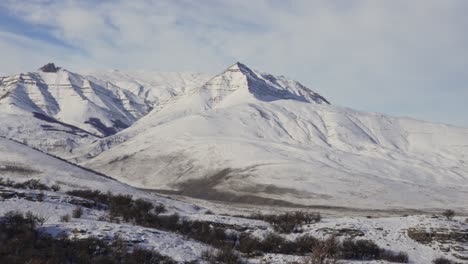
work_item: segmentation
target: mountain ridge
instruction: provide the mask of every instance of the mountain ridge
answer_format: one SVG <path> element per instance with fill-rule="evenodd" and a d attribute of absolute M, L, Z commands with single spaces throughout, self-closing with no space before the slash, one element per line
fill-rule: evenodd
<path fill-rule="evenodd" d="M 43 87 L 26 75 L 17 80 L 25 99 L 36 99 L 30 107 L 12 108 L 3 101 L 13 96 L 7 92 L 9 77 L 0 79 L 2 98 L 0 104 L 3 126 L 0 135 L 12 137 L 22 142 L 105 174 L 136 187 L 176 191 L 197 196 L 209 192 L 227 194 L 222 196 L 203 196 L 197 198 L 234 200 L 238 197 L 254 194 L 259 199 L 273 199 L 301 205 L 342 206 L 357 208 L 440 208 L 450 204 L 462 207 L 461 201 L 468 197 L 467 187 L 468 163 L 468 129 L 359 111 L 330 104 L 326 98 L 295 81 L 250 69 L 242 63 L 236 63 L 215 76 L 186 74 L 102 72 L 94 74 L 63 76 L 61 72 L 69 72 L 62 68 L 55 73 L 42 73 L 48 81 Z M 80 134 L 64 124 L 71 124 L 56 114 L 73 105 L 63 101 L 64 96 L 57 96 L 56 79 L 61 84 L 71 81 L 79 91 L 93 108 L 82 107 L 77 123 L 82 128 L 92 127 L 97 136 Z M 100 113 L 111 113 L 110 117 L 92 121 L 94 109 L 101 110 L 102 106 L 108 106 Z M 50 92 L 58 107 L 46 96 L 28 93 L 29 91 Z M 128 127 L 116 127 L 111 118 L 119 116 Z M 36 119 L 32 110 L 40 108 L 46 118 Z M 101 129 L 112 127 L 113 131 L 106 133 L 99 130 L 99 120 L 104 125 Z M 12 118 L 23 120 L 21 126 L 12 127 Z M 131 111 L 132 101 L 148 108 L 133 108 L 136 112 Z M 109 103 L 115 99 L 110 105 L 102 104 L 101 98 Z M 135 118 L 122 119 L 130 114 Z M 206 180 L 216 183 L 207 185 Z"/>

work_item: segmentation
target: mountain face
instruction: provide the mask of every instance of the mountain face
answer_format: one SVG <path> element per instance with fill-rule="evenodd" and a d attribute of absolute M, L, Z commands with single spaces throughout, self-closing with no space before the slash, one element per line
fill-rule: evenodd
<path fill-rule="evenodd" d="M 108 136 L 129 126 L 139 118 L 147 113 L 151 109 L 141 99 L 130 92 L 110 84 L 106 87 L 97 84 L 84 77 L 48 64 L 40 69 L 43 70 L 33 73 L 21 74 L 14 76 L 0 79 L 1 105 L 6 105 L 30 112 L 50 117 L 80 128 L 98 136 Z"/>
<path fill-rule="evenodd" d="M 0 78 L 0 136 L 14 139 L 49 153 L 64 157 L 72 155 L 74 149 L 80 146 L 89 144 L 99 139 L 116 133 L 130 126 L 137 120 L 148 113 L 159 101 L 177 95 L 174 91 L 165 87 L 161 88 L 156 80 L 139 83 L 138 79 L 127 74 L 127 83 L 118 75 L 113 77 L 121 81 L 115 84 L 104 78 L 99 78 L 77 74 L 49 63 L 40 68 L 37 72 L 24 73 Z M 161 73 L 167 83 L 180 83 L 185 80 L 188 84 L 199 75 L 167 76 Z"/>
<path fill-rule="evenodd" d="M 130 185 L 143 188 L 171 190 L 176 193 L 199 198 L 251 203 L 313 205 L 385 209 L 396 208 L 443 208 L 447 206 L 463 208 L 468 197 L 468 129 L 358 111 L 333 105 L 324 97 L 293 80 L 256 71 L 239 62 L 215 76 L 194 73 L 92 72 L 80 75 L 60 68 L 2 78 L 0 82 L 2 126 L 0 133 L 111 176 Z M 25 120 L 20 126 L 12 120 Z M 45 135 L 51 135 L 45 142 L 41 141 Z"/>

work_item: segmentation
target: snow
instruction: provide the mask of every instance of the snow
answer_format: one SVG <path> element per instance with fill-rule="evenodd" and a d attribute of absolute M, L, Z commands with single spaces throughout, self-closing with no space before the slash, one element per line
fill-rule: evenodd
<path fill-rule="evenodd" d="M 195 180 L 203 180 L 225 169 L 231 169 L 230 173 L 213 186 L 215 190 L 242 196 L 252 194 L 264 198 L 284 200 L 295 204 L 337 206 L 356 208 L 389 209 L 420 209 L 429 210 L 445 208 L 449 205 L 458 210 L 466 210 L 464 202 L 468 197 L 468 129 L 358 111 L 328 104 L 325 98 L 293 81 L 258 72 L 238 63 L 212 78 L 206 84 L 187 93 L 176 96 L 159 105 L 129 128 L 76 151 L 76 160 L 84 165 L 106 173 L 123 182 L 137 187 L 180 190 Z"/>
<path fill-rule="evenodd" d="M 86 170 L 75 165 L 48 155 L 8 139 L 0 138 L 0 168 L 10 165 L 32 171 L 27 173 L 12 169 L 8 170 L 0 169 L 2 178 L 8 178 L 19 183 L 31 179 L 38 179 L 43 183 L 50 186 L 56 183 L 60 185 L 63 191 L 74 189 L 85 189 L 98 190 L 104 193 L 109 191 L 115 194 L 130 194 L 137 198 L 141 198 L 160 203 L 164 203 L 170 212 L 189 213 L 193 213 L 202 209 L 194 205 L 170 199 L 141 190 L 136 189 L 128 185 L 119 182 L 107 176 L 98 174 L 92 171 Z"/>
<path fill-rule="evenodd" d="M 22 181 L 33 178 L 49 185 L 59 183 L 64 191 L 77 188 L 97 189 L 103 192 L 124 193 L 156 203 L 163 203 L 170 213 L 175 212 L 188 219 L 245 227 L 259 237 L 273 230 L 270 225 L 261 221 L 223 215 L 205 214 L 208 208 L 217 212 L 243 214 L 265 210 L 275 213 L 279 207 L 268 207 L 268 201 L 290 202 L 291 207 L 304 205 L 324 210 L 334 216 L 304 228 L 305 232 L 320 237 L 326 236 L 329 229 L 349 228 L 363 231 L 362 238 L 374 240 L 379 246 L 392 250 L 408 252 L 412 263 L 427 263 L 439 256 L 451 257 L 453 252 L 444 253 L 439 244 L 423 245 L 407 237 L 408 228 L 452 230 L 467 230 L 467 225 L 461 217 L 451 221 L 420 215 L 397 217 L 398 212 L 436 212 L 449 207 L 460 213 L 468 213 L 465 202 L 468 198 L 468 129 L 373 113 L 362 112 L 330 104 L 323 96 L 295 81 L 254 70 L 241 63 L 236 63 L 217 75 L 185 72 L 131 71 L 91 71 L 80 74 L 61 68 L 54 72 L 34 72 L 0 77 L 0 169 L 2 177 Z M 11 210 L 30 211 L 49 217 L 42 230 L 55 235 L 65 231 L 69 236 L 110 238 L 117 233 L 125 238 L 179 260 L 198 260 L 202 251 L 211 247 L 168 232 L 124 224 L 116 224 L 99 221 L 102 211 L 86 209 L 83 218 L 61 223 L 59 217 L 74 210 L 64 193 L 45 192 L 44 202 L 17 199 L 0 201 L 0 215 Z M 251 263 L 273 262 L 286 263 L 299 257 L 268 253 L 263 259 L 250 259 Z M 194 198 L 180 197 L 183 201 L 149 192 L 143 189 L 178 190 Z M 366 212 L 389 214 L 393 217 L 363 218 Z M 27 169 L 28 173 L 9 168 L 12 166 Z M 285 236 L 293 240 L 297 233 Z M 215 199 L 216 204 L 202 199 Z M 104 175 L 84 168 L 96 169 Z"/>
<path fill-rule="evenodd" d="M 202 251 L 212 248 L 199 242 L 189 240 L 180 235 L 150 228 L 146 228 L 127 224 L 118 224 L 100 221 L 96 220 L 104 212 L 90 209 L 84 209 L 84 215 L 80 218 L 71 218 L 71 222 L 61 222 L 59 217 L 67 214 L 72 215 L 72 211 L 76 206 L 57 202 L 38 202 L 22 200 L 16 200 L 0 201 L 0 215 L 10 211 L 31 212 L 40 216 L 46 217 L 46 223 L 39 230 L 55 236 L 62 234 L 66 234 L 69 238 L 81 239 L 90 237 L 94 237 L 110 241 L 116 236 L 120 236 L 124 240 L 133 242 L 134 245 L 156 251 L 164 255 L 169 256 L 178 261 L 186 261 L 199 260 Z"/>
<path fill-rule="evenodd" d="M 209 246 L 177 234 L 155 229 L 142 227 L 124 223 L 120 224 L 106 222 L 98 220 L 106 212 L 98 210 L 85 208 L 81 218 L 71 218 L 70 222 L 61 222 L 60 217 L 66 214 L 71 215 L 76 206 L 68 203 L 70 197 L 62 193 L 44 192 L 44 198 L 42 202 L 16 198 L 0 201 L 0 216 L 9 211 L 32 212 L 37 215 L 45 217 L 46 221 L 40 230 L 55 236 L 63 234 L 71 238 L 78 239 L 90 237 L 95 237 L 109 241 L 117 235 L 136 246 L 154 250 L 171 257 L 178 261 L 200 260 L 201 253 L 206 250 L 214 250 Z M 419 215 L 402 217 L 386 217 L 374 218 L 356 217 L 324 218 L 320 222 L 302 226 L 302 233 L 282 234 L 287 239 L 292 240 L 301 235 L 310 234 L 319 238 L 324 238 L 341 229 L 357 230 L 363 233 L 355 239 L 368 239 L 373 241 L 382 248 L 396 252 L 402 251 L 407 252 L 411 263 L 421 264 L 429 263 L 434 259 L 442 256 L 456 260 L 452 255 L 458 253 L 453 251 L 443 252 L 441 247 L 448 245 L 436 242 L 426 245 L 417 242 L 408 237 L 407 232 L 409 228 L 420 228 L 424 230 L 459 230 L 466 232 L 468 224 L 462 216 L 449 221 L 441 218 Z M 245 227 L 249 233 L 260 238 L 273 230 L 270 225 L 262 221 L 228 216 L 192 212 L 188 214 L 182 214 L 182 217 L 189 219 Z M 267 254 L 261 257 L 250 259 L 248 263 L 263 263 L 267 262 L 282 263 L 288 263 L 292 261 L 301 261 L 303 257 L 298 256 L 275 254 Z M 345 263 L 388 263 L 383 261 L 346 261 Z M 468 244 L 456 243 L 448 243 L 453 247 L 468 247 Z M 17 190 L 6 188 L 17 192 L 34 193 L 39 193 L 33 190 Z M 344 235 L 337 238 L 344 239 Z M 131 194 L 131 186 L 128 190 Z"/>

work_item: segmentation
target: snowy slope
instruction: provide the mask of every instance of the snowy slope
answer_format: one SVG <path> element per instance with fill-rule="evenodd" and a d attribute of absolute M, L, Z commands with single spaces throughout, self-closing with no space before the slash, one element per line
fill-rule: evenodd
<path fill-rule="evenodd" d="M 183 94 L 188 91 L 204 84 L 211 76 L 209 74 L 186 72 L 172 72 L 150 71 L 125 71 L 114 70 L 110 71 L 89 71 L 84 73 L 89 79 L 104 86 L 107 82 L 129 91 L 136 95 L 152 106 L 157 105 L 173 97 Z"/>
<path fill-rule="evenodd" d="M 50 186 L 56 183 L 61 186 L 62 191 L 66 191 L 72 189 L 84 189 L 99 190 L 104 193 L 109 191 L 115 194 L 119 193 L 132 195 L 138 197 L 165 204 L 169 210 L 184 213 L 194 213 L 201 209 L 196 207 L 191 204 L 168 199 L 160 196 L 156 196 L 144 191 L 136 189 L 128 185 L 119 182 L 109 177 L 75 165 L 30 148 L 24 145 L 5 138 L 0 138 L 0 177 L 4 180 L 7 178 L 16 182 L 20 182 L 32 179 L 38 179 L 40 182 Z"/>
<path fill-rule="evenodd" d="M 47 64 L 36 72 L 23 73 L 5 77 L 0 77 L 0 136 L 15 139 L 46 152 L 66 158 L 70 156 L 77 147 L 90 144 L 99 138 L 111 135 L 131 125 L 137 120 L 146 114 L 156 105 L 204 82 L 208 77 L 202 74 L 186 73 L 141 72 L 127 73 L 117 71 L 107 72 L 94 72 L 93 76 L 74 73 L 62 68 L 57 67 L 53 64 Z"/>
<path fill-rule="evenodd" d="M 297 204 L 376 208 L 443 208 L 448 205 L 466 210 L 464 202 L 468 197 L 468 129 L 370 113 L 366 113 L 331 105 L 325 98 L 294 81 L 252 70 L 239 62 L 198 88 L 190 90 L 159 105 L 129 128 L 80 150 L 82 164 L 106 173 L 126 183 L 139 187 L 177 190 L 183 194 L 200 198 L 242 201 L 248 200 L 264 203 L 280 200 Z"/>
<path fill-rule="evenodd" d="M 12 105 L 26 111 L 39 113 L 56 119 L 60 121 L 80 128 L 94 134 L 105 136 L 112 134 L 129 126 L 139 118 L 148 112 L 150 108 L 138 97 L 132 93 L 118 87 L 110 85 L 106 87 L 101 86 L 77 74 L 59 68 L 54 72 L 45 72 L 41 71 L 11 76 L 0 79 L 1 105 Z"/>

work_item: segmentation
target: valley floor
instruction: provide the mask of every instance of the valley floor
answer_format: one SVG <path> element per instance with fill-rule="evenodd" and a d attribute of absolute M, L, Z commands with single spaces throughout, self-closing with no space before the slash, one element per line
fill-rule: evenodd
<path fill-rule="evenodd" d="M 456 217 L 449 221 L 440 216 L 422 215 L 402 215 L 403 212 L 356 212 L 351 215 L 348 211 L 320 210 L 323 216 L 321 222 L 302 225 L 299 233 L 281 234 L 286 240 L 293 240 L 302 235 L 309 234 L 321 239 L 333 235 L 339 238 L 352 237 L 356 239 L 366 239 L 374 241 L 379 247 L 395 252 L 406 252 L 409 257 L 409 263 L 430 263 L 434 259 L 441 256 L 456 260 L 463 264 L 468 258 L 468 224 L 465 217 Z M 94 208 L 84 208 L 84 214 L 79 218 L 72 218 L 67 223 L 60 219 L 65 214 L 72 215 L 76 205 L 70 203 L 71 196 L 60 192 L 44 191 L 42 198 L 37 199 L 39 192 L 35 190 L 22 190 L 0 186 L 0 216 L 10 211 L 30 212 L 45 217 L 46 221 L 40 230 L 55 236 L 64 234 L 72 239 L 81 239 L 89 237 L 95 237 L 105 240 L 109 240 L 118 235 L 128 242 L 130 247 L 141 247 L 159 252 L 180 262 L 187 261 L 204 262 L 201 258 L 204 251 L 214 251 L 211 246 L 176 233 L 125 223 L 111 223 L 103 220 L 106 210 Z M 254 237 L 262 239 L 275 231 L 270 223 L 243 217 L 255 212 L 272 213 L 277 214 L 287 209 L 232 204 L 228 205 L 185 198 L 186 202 L 196 203 L 199 208 L 198 213 L 181 213 L 179 217 L 192 221 L 210 222 L 214 225 L 242 230 Z M 281 254 L 266 254 L 258 257 L 246 257 L 247 263 L 291 263 L 295 261 L 301 263 L 306 257 Z M 388 263 L 381 260 L 375 261 L 348 261 L 340 263 Z M 426 239 L 429 233 L 432 239 Z"/>

